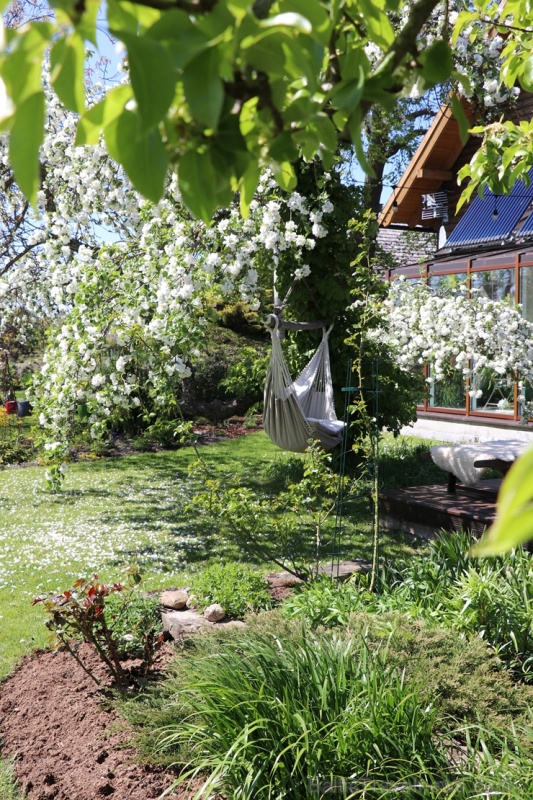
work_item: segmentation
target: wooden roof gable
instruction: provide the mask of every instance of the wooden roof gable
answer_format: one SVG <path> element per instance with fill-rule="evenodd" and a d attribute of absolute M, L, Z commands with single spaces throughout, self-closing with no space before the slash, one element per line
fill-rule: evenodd
<path fill-rule="evenodd" d="M 392 224 L 406 225 L 411 228 L 421 224 L 422 195 L 438 191 L 444 182 L 452 180 L 456 177 L 451 170 L 466 145 L 461 140 L 459 126 L 448 104 L 442 106 L 413 156 L 400 181 L 385 205 L 379 217 L 379 224 L 386 227 Z M 469 122 L 473 124 L 474 116 L 472 108 L 466 99 L 460 97 L 461 101 Z"/>

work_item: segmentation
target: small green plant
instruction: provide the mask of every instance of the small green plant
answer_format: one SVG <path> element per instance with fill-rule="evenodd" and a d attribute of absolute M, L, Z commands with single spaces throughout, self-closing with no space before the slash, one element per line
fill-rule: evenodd
<path fill-rule="evenodd" d="M 257 611 L 271 608 L 272 602 L 263 577 L 243 565 L 232 563 L 226 564 L 216 564 L 206 568 L 195 577 L 192 582 L 192 589 L 200 610 L 213 603 L 219 603 L 229 616 L 241 618 L 249 611 Z"/>
<path fill-rule="evenodd" d="M 138 436 L 132 439 L 132 443 L 135 448 L 142 452 L 152 451 L 155 447 L 172 448 L 190 441 L 194 438 L 193 429 L 193 424 L 191 421 L 158 419 L 153 422 Z"/>
<path fill-rule="evenodd" d="M 60 594 L 51 593 L 43 597 L 36 598 L 33 603 L 42 602 L 48 614 L 46 625 L 52 633 L 51 645 L 54 650 L 64 646 L 89 676 L 100 686 L 100 681 L 79 656 L 78 650 L 81 641 L 91 644 L 120 690 L 124 691 L 130 681 L 121 661 L 129 655 L 140 655 L 143 660 L 142 672 L 146 673 L 151 665 L 155 651 L 163 639 L 156 621 L 152 602 L 139 597 L 138 588 L 142 577 L 133 569 L 130 573 L 128 586 L 116 583 L 107 585 L 100 582 L 97 575 L 88 580 L 81 579 L 75 582 L 72 588 Z"/>
<path fill-rule="evenodd" d="M 300 618 L 313 628 L 319 625 L 330 627 L 348 624 L 352 612 L 365 610 L 372 598 L 372 594 L 364 590 L 358 582 L 349 581 L 344 583 L 334 582 L 330 577 L 320 576 L 309 583 L 296 587 L 294 595 L 285 601 L 282 608 L 283 614 L 288 618 Z"/>
<path fill-rule="evenodd" d="M 0 441 L 0 464 L 12 464 L 30 461 L 36 458 L 36 452 L 32 442 L 28 442 L 20 441 Z"/>
<path fill-rule="evenodd" d="M 190 507 L 196 509 L 200 517 L 211 520 L 215 518 L 222 524 L 225 535 L 244 552 L 255 558 L 274 563 L 298 576 L 316 573 L 324 550 L 325 541 L 331 532 L 330 523 L 336 508 L 340 482 L 347 484 L 347 480 L 338 476 L 331 468 L 331 456 L 324 452 L 318 443 L 310 442 L 301 468 L 294 459 L 289 469 L 300 477 L 272 496 L 259 496 L 247 487 L 228 486 L 228 481 L 213 475 L 200 460 L 195 466 L 196 475 L 202 480 L 202 490 L 195 495 Z M 283 481 L 287 470 L 281 469 Z"/>
<path fill-rule="evenodd" d="M 158 596 L 145 596 L 137 592 L 133 595 L 128 591 L 110 595 L 106 604 L 106 613 L 112 633 L 119 644 L 119 652 L 120 658 L 134 658 L 142 660 L 144 673 L 148 670 L 152 664 L 154 656 L 160 642 L 161 628 L 161 614 Z"/>
<path fill-rule="evenodd" d="M 268 489 L 273 492 L 286 491 L 290 486 L 302 480 L 304 476 L 304 470 L 305 462 L 303 457 L 299 455 L 289 455 L 271 462 L 266 469 L 265 476 L 268 483 Z"/>

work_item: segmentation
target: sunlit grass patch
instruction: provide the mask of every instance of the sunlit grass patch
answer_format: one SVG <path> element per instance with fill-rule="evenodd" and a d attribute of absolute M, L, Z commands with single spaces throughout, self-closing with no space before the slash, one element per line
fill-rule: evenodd
<path fill-rule="evenodd" d="M 0 797 L 3 800 L 24 800 L 25 797 L 19 789 L 15 780 L 13 772 L 12 762 L 0 759 Z"/>
<path fill-rule="evenodd" d="M 78 463 L 69 466 L 63 490 L 57 496 L 46 492 L 43 467 L 9 468 L 1 472 L 0 498 L 0 676 L 9 672 L 19 657 L 33 647 L 44 647 L 47 635 L 40 607 L 32 608 L 31 601 L 37 595 L 70 587 L 75 579 L 97 572 L 104 581 L 123 579 L 127 565 L 136 564 L 144 575 L 147 588 L 157 589 L 187 584 L 192 573 L 211 560 L 248 561 L 248 556 L 220 534 L 220 527 L 216 518 L 200 522 L 196 513 L 188 507 L 192 496 L 202 485 L 202 477 L 190 475 L 190 466 L 198 458 L 192 447 L 179 450 Z M 227 481 L 240 482 L 259 494 L 271 491 L 268 465 L 276 464 L 275 472 L 283 471 L 287 455 L 272 445 L 264 433 L 256 433 L 198 449 L 214 473 L 227 475 Z M 371 552 L 369 499 L 364 491 L 345 508 L 341 545 L 344 557 L 369 559 Z M 394 535 L 383 534 L 381 551 L 392 558 L 409 548 L 408 543 Z M 323 560 L 327 562 L 330 555 L 326 547 Z"/>

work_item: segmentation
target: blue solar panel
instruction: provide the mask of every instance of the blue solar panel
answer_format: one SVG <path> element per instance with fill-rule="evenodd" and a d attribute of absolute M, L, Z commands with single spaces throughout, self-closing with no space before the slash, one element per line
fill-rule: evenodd
<path fill-rule="evenodd" d="M 528 187 L 521 181 L 516 181 L 509 195 L 500 195 L 494 196 L 490 190 L 486 190 L 484 199 L 477 197 L 454 229 L 444 245 L 445 247 L 466 246 L 502 241 L 510 237 L 524 213 L 533 200 L 533 183 Z M 533 180 L 533 168 L 528 174 Z M 496 207 L 497 219 L 492 218 Z"/>
<path fill-rule="evenodd" d="M 527 234 L 531 234 L 533 231 L 533 211 L 527 218 L 517 233 L 517 236 L 521 236 Z"/>

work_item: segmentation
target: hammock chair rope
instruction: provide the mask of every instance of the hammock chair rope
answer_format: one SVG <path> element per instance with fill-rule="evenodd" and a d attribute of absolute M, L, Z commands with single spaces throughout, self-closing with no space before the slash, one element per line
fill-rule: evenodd
<path fill-rule="evenodd" d="M 338 420 L 335 413 L 328 342 L 329 335 L 333 326 L 323 329 L 322 339 L 314 355 L 298 377 L 293 382 L 284 358 L 279 335 L 280 321 L 276 315 L 269 315 L 267 322 L 271 332 L 272 348 L 265 386 L 264 401 L 263 426 L 270 439 L 280 448 L 294 452 L 305 452 L 310 439 L 318 439 L 326 450 L 335 446 L 341 441 L 344 423 Z M 314 323 L 308 323 L 314 327 L 319 327 Z"/>

